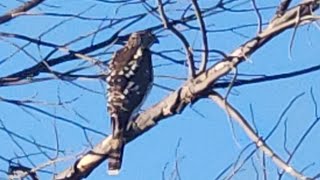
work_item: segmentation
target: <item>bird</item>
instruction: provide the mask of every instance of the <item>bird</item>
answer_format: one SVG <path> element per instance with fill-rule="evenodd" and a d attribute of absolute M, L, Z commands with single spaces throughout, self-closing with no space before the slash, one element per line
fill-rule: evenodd
<path fill-rule="evenodd" d="M 135 32 L 131 34 L 123 48 L 116 51 L 108 64 L 109 71 L 106 76 L 107 88 L 107 109 L 111 120 L 112 134 L 112 139 L 115 144 L 108 156 L 108 175 L 118 175 L 121 167 L 125 143 L 124 134 L 128 127 L 128 126 L 133 120 L 150 91 L 153 83 L 153 79 L 152 54 L 150 50 L 152 45 L 159 42 L 156 36 L 149 30 Z"/>

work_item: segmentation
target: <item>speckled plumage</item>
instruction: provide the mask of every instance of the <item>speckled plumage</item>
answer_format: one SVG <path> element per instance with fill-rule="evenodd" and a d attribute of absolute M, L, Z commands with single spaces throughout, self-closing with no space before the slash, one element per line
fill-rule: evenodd
<path fill-rule="evenodd" d="M 121 169 L 122 156 L 125 143 L 123 137 L 128 124 L 140 108 L 144 100 L 150 91 L 153 81 L 153 73 L 150 48 L 153 43 L 157 42 L 156 36 L 147 31 L 143 31 L 141 32 L 133 33 L 130 37 L 126 45 L 115 53 L 108 66 L 110 71 L 106 79 L 108 84 L 107 91 L 108 112 L 109 112 L 111 119 L 113 140 L 115 140 L 117 145 L 109 155 L 109 174 L 113 175 L 118 174 L 120 167 Z"/>

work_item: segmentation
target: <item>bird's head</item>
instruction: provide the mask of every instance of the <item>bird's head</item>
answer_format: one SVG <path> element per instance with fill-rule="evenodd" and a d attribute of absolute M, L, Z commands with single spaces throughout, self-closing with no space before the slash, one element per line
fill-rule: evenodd
<path fill-rule="evenodd" d="M 149 31 L 142 31 L 134 33 L 129 37 L 128 44 L 129 46 L 133 47 L 137 46 L 141 46 L 143 49 L 147 49 L 151 47 L 154 43 L 159 43 L 159 42 L 156 36 Z"/>

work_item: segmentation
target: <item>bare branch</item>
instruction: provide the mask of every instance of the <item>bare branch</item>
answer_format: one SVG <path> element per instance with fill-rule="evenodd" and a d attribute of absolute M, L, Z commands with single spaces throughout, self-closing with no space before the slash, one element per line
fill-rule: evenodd
<path fill-rule="evenodd" d="M 202 35 L 203 48 L 202 63 L 201 62 L 199 73 L 205 72 L 207 64 L 208 60 L 208 41 L 206 27 L 204 20 L 202 16 L 201 10 L 197 2 L 197 0 L 191 0 L 193 6 L 200 26 L 200 28 Z"/>
<path fill-rule="evenodd" d="M 308 178 L 299 172 L 279 157 L 264 141 L 264 140 L 259 137 L 248 123 L 244 117 L 230 104 L 220 95 L 216 93 L 213 94 L 208 96 L 214 101 L 223 109 L 236 121 L 237 121 L 242 128 L 250 139 L 255 143 L 257 147 L 272 159 L 277 166 L 293 176 L 293 177 L 297 178 L 301 180 L 307 180 Z"/>
<path fill-rule="evenodd" d="M 20 13 L 25 12 L 37 6 L 43 2 L 45 1 L 43 0 L 31 0 L 29 1 L 24 3 L 24 4 L 17 8 L 12 10 L 1 16 L 0 17 L 0 24 L 6 23 L 7 22 L 17 17 Z"/>
<path fill-rule="evenodd" d="M 20 179 L 26 177 L 26 176 L 30 176 L 32 180 L 37 180 L 40 178 L 38 178 L 36 173 L 31 171 L 33 169 L 20 165 L 18 166 L 12 165 L 9 168 L 9 179 Z"/>
<path fill-rule="evenodd" d="M 257 36 L 248 41 L 235 50 L 231 54 L 202 73 L 193 79 L 189 79 L 182 87 L 169 95 L 164 99 L 139 115 L 131 127 L 126 134 L 125 138 L 127 143 L 133 140 L 157 125 L 158 122 L 174 115 L 181 113 L 187 104 L 194 102 L 203 97 L 203 93 L 210 89 L 219 78 L 229 73 L 230 71 L 267 42 L 278 35 L 285 30 L 295 26 L 295 16 L 292 16 L 284 14 L 277 22 Z M 107 157 L 111 149 L 111 135 L 103 140 L 90 151 L 75 162 L 76 163 L 57 175 L 56 179 L 67 179 L 87 177 L 93 170 L 97 166 Z M 257 145 L 275 161 L 275 163 L 292 175 L 299 178 L 304 179 L 305 177 L 291 167 L 286 164 L 256 135 L 250 126 L 243 126 L 247 131 Z M 294 11 L 301 8 L 303 13 L 301 13 L 302 19 L 306 16 L 305 21 L 310 21 L 314 20 L 314 17 L 309 17 L 313 10 L 317 9 L 319 5 L 309 2 L 297 6 L 289 11 L 290 15 Z M 224 100 L 217 96 L 211 96 L 220 103 Z M 237 120 L 241 116 L 234 110 L 232 116 L 236 116 Z M 285 18 L 287 22 L 283 22 L 281 18 Z"/>
<path fill-rule="evenodd" d="M 183 44 L 185 51 L 188 65 L 189 69 L 189 77 L 191 78 L 195 77 L 195 69 L 193 55 L 192 48 L 187 40 L 183 34 L 181 33 L 170 23 L 169 22 L 164 10 L 164 6 L 163 5 L 162 0 L 157 0 L 158 2 L 158 7 L 159 13 L 163 22 L 163 24 L 164 28 L 168 29 L 180 39 Z"/>
<path fill-rule="evenodd" d="M 314 120 L 304 133 L 302 135 L 298 142 L 291 152 L 289 157 L 286 162 L 286 163 L 290 163 L 298 149 L 299 149 L 307 137 L 315 127 L 320 121 L 320 117 L 316 115 L 318 114 L 317 109 L 318 106 L 313 93 L 312 89 L 311 88 L 310 92 L 315 109 L 315 115 Z M 284 172 L 283 170 L 280 174 L 280 178 L 284 173 Z"/>
<path fill-rule="evenodd" d="M 256 0 L 251 0 L 252 2 L 253 8 L 254 8 L 257 15 L 258 27 L 257 33 L 261 33 L 262 29 L 262 17 L 258 7 L 256 3 Z"/>
<path fill-rule="evenodd" d="M 292 1 L 293 0 L 282 0 L 282 1 L 278 7 L 276 13 L 277 16 L 282 16 L 288 8 L 290 4 Z"/>
<path fill-rule="evenodd" d="M 180 50 L 174 53 L 186 54 L 186 58 L 181 60 L 159 51 L 158 57 L 166 59 L 175 64 L 188 64 L 189 78 L 180 79 L 186 82 L 174 90 L 161 85 L 156 86 L 171 91 L 169 95 L 161 101 L 137 116 L 135 120 L 126 133 L 125 137 L 128 143 L 155 126 L 158 122 L 183 112 L 185 107 L 203 98 L 207 98 L 207 93 L 214 89 L 226 87 L 224 75 L 228 75 L 251 55 L 269 41 L 287 29 L 309 23 L 320 18 L 314 16 L 313 11 L 317 9 L 319 5 L 315 2 L 308 1 L 284 11 L 282 15 L 275 18 L 266 29 L 262 29 L 262 23 L 260 12 L 264 8 L 258 8 L 254 0 L 252 0 L 254 7 L 249 9 L 238 9 L 228 8 L 228 3 L 234 2 L 237 6 L 240 1 L 232 0 L 220 1 L 220 3 L 212 7 L 206 7 L 200 8 L 197 1 L 192 0 L 194 12 L 190 11 L 190 6 L 174 12 L 183 13 L 182 19 L 172 20 L 166 15 L 164 10 L 165 4 L 158 0 L 158 10 L 161 18 L 162 24 L 146 28 L 154 31 L 165 28 L 171 31 L 182 42 L 185 52 Z M 88 20 L 101 21 L 98 29 L 91 33 L 77 38 L 62 45 L 55 43 L 49 43 L 45 40 L 35 37 L 23 36 L 19 34 L 7 33 L 8 38 L 3 32 L 0 36 L 7 40 L 10 35 L 14 38 L 11 44 L 22 54 L 31 56 L 27 57 L 36 60 L 37 64 L 7 76 L 0 79 L 0 86 L 18 85 L 57 79 L 72 83 L 87 91 L 95 92 L 75 81 L 87 79 L 98 80 L 105 78 L 104 74 L 85 75 L 82 70 L 91 70 L 97 65 L 103 65 L 107 63 L 111 50 L 105 47 L 109 46 L 114 49 L 114 44 L 122 44 L 127 39 L 129 35 L 119 35 L 125 27 L 125 21 L 118 18 L 90 18 L 78 15 L 73 16 L 69 14 L 43 13 L 43 15 L 49 15 L 53 17 L 68 17 Z M 221 30 L 214 31 L 208 28 L 214 23 L 204 24 L 205 17 L 217 14 L 224 11 L 235 12 L 257 12 L 259 28 L 258 34 L 243 44 L 228 55 L 221 51 L 209 49 L 207 35 Z M 108 136 L 80 158 L 67 169 L 56 176 L 57 179 L 79 179 L 87 176 L 101 163 L 108 157 L 112 144 Z M 90 131 L 105 137 L 104 133 L 90 129 L 72 120 L 45 111 L 29 104 L 38 102 L 34 101 L 30 102 L 3 98 L 3 102 L 10 103 L 27 111 L 40 113 L 48 117 L 63 121 L 81 128 L 87 141 L 91 146 L 90 136 L 86 133 Z M 199 63 L 200 56 L 195 55 L 187 37 L 175 25 L 181 25 L 189 31 L 202 32 L 202 50 L 196 49 L 195 52 L 203 53 L 198 73 L 194 63 Z M 155 8 L 143 1 L 109 1 L 114 3 L 124 3 L 119 6 L 126 6 L 130 4 L 136 4 L 145 5 L 145 13 L 137 17 L 130 17 L 126 20 L 132 21 L 126 25 L 130 26 L 145 17 L 159 16 L 155 12 Z M 300 73 L 290 74 L 285 73 L 278 76 L 265 76 L 248 80 L 235 80 L 234 85 L 240 85 L 260 82 L 277 79 L 292 77 Z M 75 69 L 59 72 L 49 69 L 53 66 L 71 61 L 77 59 L 83 59 Z M 49 53 L 43 58 L 41 53 L 40 61 L 36 59 L 25 48 L 30 44 L 40 50 L 44 47 L 50 47 Z M 281 164 L 281 159 L 272 152 L 256 133 L 253 142 L 273 156 L 275 161 Z M 119 28 L 114 25 L 122 26 L 118 32 L 108 31 L 110 39 L 95 44 L 96 37 L 102 34 L 102 29 Z M 86 38 L 91 38 L 88 45 L 72 51 L 70 47 L 80 45 L 74 43 Z M 245 27 L 256 26 L 257 24 L 244 24 L 229 28 L 221 31 L 232 31 Z M 209 58 L 210 53 L 217 53 L 222 60 L 209 67 L 208 62 L 217 61 L 217 57 Z M 22 39 L 27 41 L 28 45 L 14 44 Z M 53 57 L 58 50 L 68 54 Z M 109 56 L 103 61 L 95 60 L 96 57 Z M 39 146 L 38 148 L 45 157 L 50 158 Z M 28 12 L 20 12 L 19 15 L 33 15 Z M 60 26 L 56 24 L 45 33 L 51 31 L 55 27 Z M 43 77 L 37 77 L 41 73 L 48 73 Z M 304 73 L 316 71 L 315 68 L 310 71 L 304 71 Z M 87 61 L 94 62 L 88 66 Z M 291 166 L 280 166 L 285 169 Z M 198 19 L 198 27 L 194 25 Z M 110 23 L 110 25 L 103 26 L 104 23 Z M 60 146 L 56 138 L 57 148 Z M 91 55 L 92 51 L 98 54 Z M 107 4 L 108 1 L 100 1 Z M 248 156 L 246 160 L 252 158 Z M 249 128 L 253 132 L 255 131 Z"/>

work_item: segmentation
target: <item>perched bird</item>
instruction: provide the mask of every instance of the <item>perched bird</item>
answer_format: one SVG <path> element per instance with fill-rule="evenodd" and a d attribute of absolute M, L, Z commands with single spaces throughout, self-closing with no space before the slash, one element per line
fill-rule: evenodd
<path fill-rule="evenodd" d="M 117 175 L 121 167 L 125 142 L 124 138 L 124 133 L 129 123 L 139 110 L 144 100 L 147 96 L 152 86 L 153 80 L 153 73 L 150 48 L 154 43 L 158 43 L 157 37 L 149 31 L 142 31 L 131 34 L 125 46 L 114 53 L 114 55 L 108 65 L 109 69 L 106 80 L 108 85 L 107 92 L 108 113 L 110 114 L 111 120 L 113 141 L 116 145 L 111 152 L 108 157 L 109 162 L 108 167 L 108 175 Z"/>

